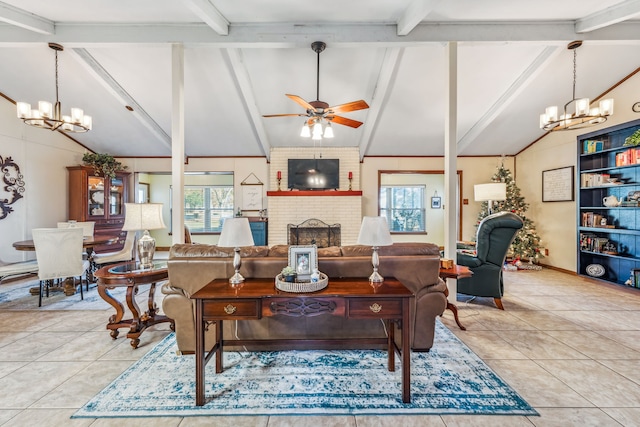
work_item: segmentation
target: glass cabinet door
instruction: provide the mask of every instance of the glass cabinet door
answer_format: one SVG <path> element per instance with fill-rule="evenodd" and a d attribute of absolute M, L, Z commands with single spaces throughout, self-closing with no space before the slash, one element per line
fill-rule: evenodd
<path fill-rule="evenodd" d="M 105 212 L 105 181 L 104 177 L 90 176 L 88 178 L 88 212 L 90 216 L 104 216 Z"/>
<path fill-rule="evenodd" d="M 122 178 L 115 177 L 111 181 L 110 191 L 109 210 L 109 214 L 113 216 L 123 214 L 123 203 L 124 183 Z"/>

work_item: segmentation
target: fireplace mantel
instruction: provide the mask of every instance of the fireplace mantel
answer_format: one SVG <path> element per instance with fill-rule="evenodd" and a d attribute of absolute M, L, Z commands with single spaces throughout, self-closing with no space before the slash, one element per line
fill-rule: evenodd
<path fill-rule="evenodd" d="M 295 196 L 293 197 L 302 196 L 330 196 L 334 197 L 339 196 L 362 196 L 362 191 L 358 191 L 350 190 L 346 191 L 324 190 L 294 190 L 290 191 L 288 190 L 286 191 L 267 191 L 267 196 Z"/>

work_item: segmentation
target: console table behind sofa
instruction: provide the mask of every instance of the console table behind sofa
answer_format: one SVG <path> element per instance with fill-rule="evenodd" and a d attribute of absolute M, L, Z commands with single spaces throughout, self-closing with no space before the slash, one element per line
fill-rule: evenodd
<path fill-rule="evenodd" d="M 411 347 L 415 350 L 426 351 L 432 347 L 435 329 L 435 318 L 444 312 L 446 305 L 446 286 L 439 276 L 439 247 L 429 243 L 397 243 L 380 248 L 380 272 L 385 277 L 395 277 L 413 293 L 410 316 Z M 161 289 L 165 296 L 162 303 L 163 312 L 175 321 L 175 331 L 179 353 L 193 353 L 195 349 L 195 312 L 190 296 L 214 279 L 227 279 L 233 275 L 233 249 L 201 244 L 185 245 L 178 244 L 172 246 L 168 262 L 169 280 Z M 384 336 L 385 331 L 380 322 L 374 319 L 350 321 L 332 316 L 322 316 L 311 323 L 284 316 L 275 316 L 267 319 L 242 321 L 232 328 L 232 322 L 226 322 L 225 336 L 241 339 L 280 338 L 343 338 L 373 336 Z M 372 271 L 370 246 L 352 245 L 318 249 L 318 268 L 329 277 L 329 287 L 333 278 L 367 278 Z M 274 278 L 288 262 L 288 245 L 276 245 L 272 247 L 241 247 L 242 264 L 240 272 L 245 278 Z M 209 328 L 206 338 L 209 349 L 215 341 L 215 328 Z"/>

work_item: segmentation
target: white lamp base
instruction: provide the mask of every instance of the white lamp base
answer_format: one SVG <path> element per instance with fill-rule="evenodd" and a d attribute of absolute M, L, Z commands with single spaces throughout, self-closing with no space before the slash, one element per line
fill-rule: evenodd
<path fill-rule="evenodd" d="M 241 265 L 240 248 L 236 247 L 234 250 L 234 256 L 233 263 L 235 274 L 228 280 L 232 284 L 239 284 L 244 282 L 244 278 L 239 272 Z"/>
<path fill-rule="evenodd" d="M 373 272 L 369 279 L 370 282 L 378 283 L 384 281 L 384 279 L 378 272 L 379 260 L 378 251 L 379 247 L 375 246 L 371 249 L 373 249 L 372 258 Z"/>
<path fill-rule="evenodd" d="M 149 268 L 153 266 L 153 259 L 155 252 L 155 239 L 151 237 L 148 230 L 144 230 L 142 237 L 138 240 L 137 247 L 140 264 L 142 268 Z"/>

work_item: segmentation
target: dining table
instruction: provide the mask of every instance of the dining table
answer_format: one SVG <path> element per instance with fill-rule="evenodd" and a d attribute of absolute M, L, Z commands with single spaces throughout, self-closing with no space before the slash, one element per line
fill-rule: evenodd
<path fill-rule="evenodd" d="M 91 236 L 83 236 L 83 247 L 91 264 L 90 270 L 86 272 L 88 282 L 96 282 L 93 274 L 95 270 L 95 265 L 91 260 L 91 256 L 93 252 L 93 247 L 101 245 L 109 245 L 118 243 L 119 239 L 119 236 L 107 235 L 95 235 Z M 35 251 L 35 242 L 31 239 L 14 242 L 12 246 L 17 250 L 24 251 Z M 66 286 L 57 288 L 55 287 L 49 289 L 55 292 L 55 290 L 64 291 L 67 296 L 75 294 L 76 292 L 75 286 Z M 39 287 L 30 288 L 30 293 L 38 295 L 39 291 Z"/>

